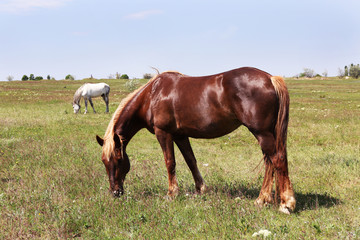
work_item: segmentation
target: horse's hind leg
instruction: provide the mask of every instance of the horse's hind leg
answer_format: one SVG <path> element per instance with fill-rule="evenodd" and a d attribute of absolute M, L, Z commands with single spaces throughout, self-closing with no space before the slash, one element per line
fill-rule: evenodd
<path fill-rule="evenodd" d="M 273 202 L 272 192 L 272 188 L 274 181 L 274 166 L 272 162 L 272 158 L 274 157 L 276 151 L 275 140 L 275 139 L 272 133 L 264 133 L 262 134 L 254 134 L 255 136 L 258 140 L 264 155 L 265 170 L 265 174 L 261 190 L 258 198 L 256 199 L 255 204 L 261 206 L 266 205 Z"/>
<path fill-rule="evenodd" d="M 280 195 L 280 205 L 279 210 L 284 213 L 288 214 L 295 209 L 296 201 L 294 196 L 294 192 L 289 178 L 288 171 L 288 164 L 287 159 L 286 152 L 277 152 L 276 156 L 272 159 L 272 161 L 274 165 L 276 177 L 276 186 L 278 191 Z"/>
<path fill-rule="evenodd" d="M 158 128 L 155 128 L 155 134 L 159 142 L 163 152 L 166 165 L 168 173 L 169 187 L 168 192 L 168 196 L 172 197 L 177 195 L 178 193 L 178 185 L 176 177 L 175 169 L 176 165 L 174 151 L 173 139 L 172 135 Z"/>
<path fill-rule="evenodd" d="M 93 103 L 91 98 L 89 98 L 89 101 L 94 113 L 96 113 L 95 109 L 94 108 Z"/>
<path fill-rule="evenodd" d="M 106 113 L 110 112 L 109 111 L 109 105 L 108 107 L 109 103 L 109 98 L 108 94 L 103 94 L 102 97 L 104 101 L 106 104 Z"/>
<path fill-rule="evenodd" d="M 260 206 L 265 205 L 272 202 L 272 187 L 273 183 L 274 175 L 276 176 L 276 186 L 277 192 L 280 196 L 280 211 L 289 214 L 295 207 L 295 201 L 293 189 L 289 179 L 288 172 L 288 167 L 287 162 L 286 153 L 277 151 L 276 148 L 275 137 L 271 132 L 266 133 L 254 134 L 258 140 L 262 150 L 264 154 L 264 158 L 266 167 L 265 171 L 265 175 L 262 187 L 259 196 L 255 202 L 255 204 Z"/>
<path fill-rule="evenodd" d="M 185 138 L 175 139 L 175 142 L 179 148 L 186 162 L 192 173 L 195 183 L 196 192 L 200 193 L 200 194 L 204 193 L 207 189 L 207 188 L 203 179 L 197 166 L 196 159 L 192 149 L 188 137 L 183 137 Z"/>
<path fill-rule="evenodd" d="M 265 174 L 261 190 L 258 198 L 256 199 L 255 204 L 261 206 L 263 206 L 273 202 L 272 191 L 274 172 L 274 168 L 269 156 L 266 154 L 264 154 Z"/>

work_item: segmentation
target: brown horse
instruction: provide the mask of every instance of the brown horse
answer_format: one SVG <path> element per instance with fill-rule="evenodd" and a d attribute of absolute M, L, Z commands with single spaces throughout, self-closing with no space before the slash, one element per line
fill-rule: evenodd
<path fill-rule="evenodd" d="M 200 193 L 206 192 L 206 186 L 197 166 L 196 160 L 188 138 L 215 138 L 230 133 L 242 125 L 246 126 L 258 141 L 264 154 L 265 170 L 265 176 L 261 190 L 255 204 L 261 206 L 273 202 L 272 189 L 275 174 L 276 178 L 276 187 L 281 199 L 279 210 L 285 213 L 290 213 L 295 207 L 295 200 L 293 190 L 288 175 L 286 144 L 289 109 L 289 96 L 286 86 L 282 77 L 273 76 L 258 69 L 245 67 L 214 75 L 201 77 L 190 77 L 177 72 L 165 72 L 157 75 L 146 84 L 129 95 L 121 102 L 107 128 L 104 139 L 96 136 L 98 143 L 103 147 L 102 158 L 109 178 L 110 190 L 116 197 L 124 193 L 123 186 L 125 177 L 130 169 L 130 163 L 126 151 L 126 146 L 134 135 L 142 128 L 146 128 L 157 137 L 163 152 L 168 173 L 169 184 L 168 195 L 173 196 L 179 192 L 175 172 L 174 142 L 176 143 L 193 175 L 196 191 Z"/>

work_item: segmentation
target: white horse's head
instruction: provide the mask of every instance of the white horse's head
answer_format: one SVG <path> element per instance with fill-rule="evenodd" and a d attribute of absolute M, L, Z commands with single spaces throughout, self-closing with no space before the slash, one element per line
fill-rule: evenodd
<path fill-rule="evenodd" d="M 78 113 L 80 109 L 80 105 L 79 105 L 75 103 L 73 105 L 74 113 L 77 114 Z"/>

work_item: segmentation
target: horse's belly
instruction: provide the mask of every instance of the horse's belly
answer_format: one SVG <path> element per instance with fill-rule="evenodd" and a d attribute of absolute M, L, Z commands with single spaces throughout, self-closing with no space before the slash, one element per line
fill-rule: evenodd
<path fill-rule="evenodd" d="M 239 127 L 242 124 L 236 119 L 232 119 L 227 121 L 221 120 L 223 121 L 203 122 L 199 122 L 189 125 L 181 125 L 181 122 L 177 127 L 176 133 L 180 135 L 185 135 L 189 137 L 196 138 L 215 138 L 220 137 L 229 133 L 230 133 Z"/>

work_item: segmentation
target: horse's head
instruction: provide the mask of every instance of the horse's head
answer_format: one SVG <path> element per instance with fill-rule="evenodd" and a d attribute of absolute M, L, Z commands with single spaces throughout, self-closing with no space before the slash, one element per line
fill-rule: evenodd
<path fill-rule="evenodd" d="M 103 148 L 102 156 L 102 160 L 105 166 L 109 179 L 110 186 L 110 190 L 114 196 L 114 197 L 118 197 L 124 193 L 123 185 L 125 178 L 126 174 L 130 171 L 130 163 L 127 155 L 125 151 L 126 146 L 124 142 L 120 140 L 119 136 L 115 132 L 113 139 L 103 139 L 98 136 L 96 136 L 97 141 Z"/>
<path fill-rule="evenodd" d="M 73 103 L 74 114 L 75 113 L 76 115 L 79 111 L 81 107 L 79 104 Z"/>

